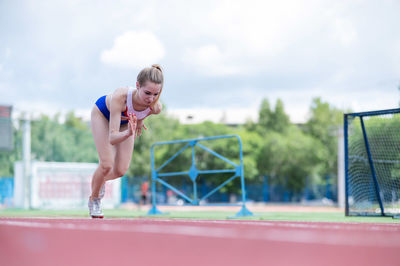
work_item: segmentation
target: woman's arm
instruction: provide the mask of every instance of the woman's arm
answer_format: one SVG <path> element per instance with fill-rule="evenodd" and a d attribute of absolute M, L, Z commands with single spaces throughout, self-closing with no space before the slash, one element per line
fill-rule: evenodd
<path fill-rule="evenodd" d="M 141 136 L 142 132 L 142 128 L 144 128 L 146 131 L 147 129 L 143 122 L 145 120 L 143 119 L 137 121 L 136 134 L 137 136 Z M 159 114 L 161 112 L 162 108 L 162 106 L 160 102 L 156 102 L 158 103 L 153 107 L 155 108 L 151 108 L 151 111 L 149 115 L 154 114 Z"/>
<path fill-rule="evenodd" d="M 159 114 L 162 110 L 162 104 L 158 101 L 151 110 L 151 114 Z"/>
<path fill-rule="evenodd" d="M 112 100 L 110 106 L 110 110 L 109 133 L 109 140 L 110 144 L 114 145 L 119 143 L 125 140 L 134 134 L 136 130 L 136 116 L 130 114 L 129 117 L 128 130 L 120 132 L 121 114 L 123 110 L 125 105 L 126 99 L 125 92 L 124 94 L 125 89 L 121 88 L 116 90 L 113 94 Z"/>

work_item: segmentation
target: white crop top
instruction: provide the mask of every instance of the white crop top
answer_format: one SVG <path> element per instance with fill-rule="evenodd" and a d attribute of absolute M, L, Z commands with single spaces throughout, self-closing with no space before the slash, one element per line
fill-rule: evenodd
<path fill-rule="evenodd" d="M 125 110 L 121 113 L 127 118 L 129 113 L 135 114 L 138 120 L 141 120 L 145 118 L 150 114 L 151 110 L 151 108 L 149 107 L 142 111 L 139 111 L 135 110 L 132 104 L 132 99 L 133 91 L 137 90 L 133 87 L 129 87 L 127 95 L 127 104 Z M 112 93 L 110 99 L 110 101 L 112 101 Z"/>
<path fill-rule="evenodd" d="M 135 88 L 131 87 L 130 86 L 128 91 L 127 98 L 127 106 L 125 112 L 125 116 L 129 117 L 128 116 L 128 114 L 131 113 L 135 114 L 138 120 L 141 120 L 145 118 L 150 114 L 151 110 L 151 108 L 149 107 L 142 111 L 139 111 L 135 110 L 132 104 L 132 99 L 133 91 L 136 90 Z"/>

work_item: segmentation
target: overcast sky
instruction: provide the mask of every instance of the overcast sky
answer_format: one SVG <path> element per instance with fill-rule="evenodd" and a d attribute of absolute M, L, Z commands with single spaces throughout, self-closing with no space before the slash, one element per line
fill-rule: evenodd
<path fill-rule="evenodd" d="M 321 1 L 290 0 L 256 1 L 251 0 L 225 1 L 151 1 L 82 1 L 77 0 L 19 1 L 0 0 L 0 104 L 13 105 L 16 111 L 52 112 L 74 110 L 82 114 L 91 108 L 98 97 L 111 92 L 117 87 L 135 84 L 138 70 L 155 63 L 160 63 L 165 69 L 165 83 L 162 100 L 173 114 L 191 112 L 196 116 L 221 112 L 239 117 L 255 117 L 262 98 L 268 98 L 273 106 L 277 98 L 283 99 L 286 110 L 293 122 L 305 121 L 313 97 L 318 97 L 338 108 L 350 108 L 356 111 L 397 108 L 399 104 L 400 66 L 400 0 L 353 1 L 349 0 Z"/>

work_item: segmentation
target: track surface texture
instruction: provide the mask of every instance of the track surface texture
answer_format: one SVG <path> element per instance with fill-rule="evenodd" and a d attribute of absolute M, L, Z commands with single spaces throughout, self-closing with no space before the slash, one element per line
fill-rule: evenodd
<path fill-rule="evenodd" d="M 61 219 L 39 218 L 0 218 L 0 264 L 5 266 L 56 265 L 60 266 L 71 265 L 121 266 L 128 265 L 247 265 L 326 265 L 349 265 L 353 266 L 360 265 L 366 266 L 373 265 L 400 266 L 400 224 L 345 223 L 258 221 L 169 219 Z"/>

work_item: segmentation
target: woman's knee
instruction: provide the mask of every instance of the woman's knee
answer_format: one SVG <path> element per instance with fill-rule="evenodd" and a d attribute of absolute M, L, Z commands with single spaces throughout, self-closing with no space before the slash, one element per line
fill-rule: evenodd
<path fill-rule="evenodd" d="M 128 170 L 129 166 L 125 167 L 127 166 L 119 166 L 115 168 L 114 169 L 114 173 L 117 177 L 121 177 L 125 175 L 125 174 Z"/>
<path fill-rule="evenodd" d="M 98 167 L 102 174 L 103 175 L 105 175 L 109 173 L 112 168 L 112 163 L 100 163 Z"/>

